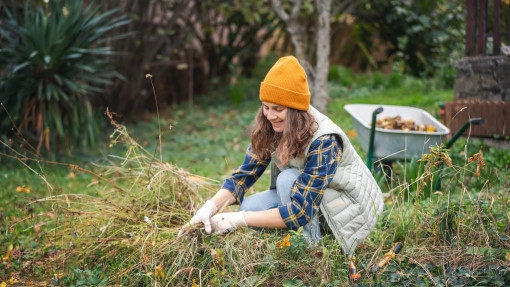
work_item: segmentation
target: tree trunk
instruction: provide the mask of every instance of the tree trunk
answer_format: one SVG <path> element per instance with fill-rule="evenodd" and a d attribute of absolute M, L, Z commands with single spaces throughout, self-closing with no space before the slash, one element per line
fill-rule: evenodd
<path fill-rule="evenodd" d="M 316 0 L 318 13 L 318 28 L 316 32 L 317 34 L 317 47 L 315 75 L 314 84 L 312 92 L 313 97 L 312 100 L 314 106 L 322 113 L 327 114 L 327 108 L 328 100 L 327 89 L 329 66 L 330 44 L 330 18 L 331 0 Z"/>
<path fill-rule="evenodd" d="M 273 8 L 277 14 L 286 24 L 296 56 L 306 72 L 313 105 L 323 113 L 327 113 L 328 96 L 327 95 L 327 84 L 329 69 L 330 39 L 330 28 L 331 0 L 316 0 L 318 15 L 315 34 L 316 43 L 306 43 L 303 39 L 306 32 L 305 22 L 300 17 L 300 11 L 303 0 L 290 0 L 293 3 L 290 15 L 283 8 L 280 0 L 272 0 Z M 314 68 L 310 63 L 314 62 L 314 59 L 309 59 L 306 55 L 306 45 L 313 45 L 316 44 L 316 67 Z"/>

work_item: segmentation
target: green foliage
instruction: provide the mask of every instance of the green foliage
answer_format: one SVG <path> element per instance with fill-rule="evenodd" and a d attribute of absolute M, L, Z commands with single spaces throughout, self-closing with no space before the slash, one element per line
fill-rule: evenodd
<path fill-rule="evenodd" d="M 257 55 L 262 45 L 273 36 L 280 24 L 273 11 L 270 1 L 266 0 L 260 1 L 243 1 L 233 2 L 217 0 L 208 0 L 206 1 L 198 1 L 194 6 L 194 13 L 196 13 L 196 19 L 202 27 L 201 31 L 195 31 L 194 35 L 200 42 L 209 67 L 209 78 L 218 80 L 219 85 L 223 85 L 229 80 L 229 76 L 236 78 L 240 75 L 249 76 L 257 63 Z"/>
<path fill-rule="evenodd" d="M 5 7 L 6 17 L 0 27 L 0 36 L 3 43 L 0 52 L 0 67 L 4 74 L 0 79 L 0 93 L 1 101 L 9 113 L 10 117 L 2 110 L 0 126 L 2 134 L 8 133 L 15 124 L 31 144 L 38 143 L 37 153 L 44 142 L 47 151 L 56 151 L 59 144 L 68 148 L 74 145 L 91 146 L 98 142 L 98 132 L 97 123 L 94 117 L 93 95 L 102 92 L 105 85 L 111 84 L 110 78 L 121 76 L 111 68 L 109 58 L 116 53 L 109 49 L 106 39 L 107 33 L 129 22 L 123 17 L 112 18 L 117 10 L 111 10 L 104 13 L 99 12 L 100 7 L 93 4 L 84 5 L 82 0 L 76 1 L 53 1 L 40 7 L 35 1 L 26 1 L 21 17 Z"/>
<path fill-rule="evenodd" d="M 445 71 L 445 64 L 449 65 L 452 52 L 458 49 L 463 41 L 464 18 L 462 4 L 458 1 L 437 0 L 433 1 L 411 0 L 402 1 L 398 0 L 389 1 L 381 0 L 371 0 L 364 2 L 356 12 L 358 20 L 354 30 L 354 37 L 371 51 L 377 51 L 380 46 L 374 46 L 373 34 L 377 33 L 382 43 L 389 45 L 386 55 L 404 63 L 403 70 L 416 76 L 433 75 L 439 68 L 445 81 L 443 85 L 451 85 L 450 73 Z"/>
<path fill-rule="evenodd" d="M 481 268 L 474 272 L 461 266 L 457 267 L 447 265 L 441 266 L 430 263 L 425 265 L 421 265 L 414 263 L 409 263 L 409 259 L 405 259 L 401 261 L 392 263 L 388 270 L 383 272 L 377 284 L 373 284 L 370 286 L 418 286 L 422 287 L 435 286 L 507 286 L 510 282 L 510 268 L 503 266 L 490 266 L 487 268 Z M 354 285 L 358 287 L 363 285 Z"/>
<path fill-rule="evenodd" d="M 4 256 L 10 244 L 19 256 L 14 256 L 0 263 L 0 282 L 8 280 L 11 273 L 18 272 L 41 279 L 40 285 L 49 285 L 55 273 L 64 272 L 58 278 L 66 278 L 65 284 L 98 284 L 108 277 L 108 284 L 128 286 L 190 286 L 194 283 L 203 286 L 348 286 L 346 260 L 336 239 L 327 231 L 317 246 L 309 246 L 299 232 L 292 232 L 244 228 L 223 236 L 205 234 L 195 229 L 182 240 L 176 239 L 177 231 L 201 202 L 217 190 L 217 183 L 191 175 L 173 164 L 192 169 L 194 173 L 219 179 L 228 175 L 243 160 L 244 150 L 249 143 L 246 131 L 259 107 L 257 100 L 243 102 L 236 108 L 228 101 L 220 103 L 204 98 L 193 112 L 179 106 L 161 117 L 161 126 L 174 126 L 163 131 L 163 161 L 158 161 L 158 121 L 128 126 L 136 132 L 133 138 L 124 138 L 127 129 L 117 125 L 110 141 L 115 143 L 98 165 L 88 166 L 94 174 L 79 172 L 71 166 L 60 168 L 34 164 L 29 166 L 46 178 L 54 188 L 48 188 L 39 176 L 24 167 L 17 168 L 11 160 L 0 156 L 0 176 L 6 183 L 0 201 L 7 204 L 0 206 L 0 255 Z M 356 251 L 357 267 L 362 276 L 359 286 L 477 286 L 507 286 L 510 272 L 506 261 L 510 239 L 508 177 L 510 151 L 484 147 L 479 143 L 460 139 L 448 154 L 453 166 L 445 170 L 443 190 L 426 198 L 421 196 L 405 197 L 404 192 L 420 189 L 411 185 L 422 178 L 429 163 L 417 159 L 394 165 L 395 177 L 400 179 L 399 185 L 390 187 L 384 195 L 385 205 L 384 213 L 373 232 Z M 370 79 L 370 75 L 352 75 L 350 91 L 345 97 L 333 97 L 329 115 L 346 131 L 354 127 L 342 105 L 352 102 L 378 103 L 384 101 L 395 104 L 414 105 L 433 112 L 437 101 L 451 97 L 451 91 L 435 90 L 425 87 L 434 82 L 402 75 L 399 87 L 372 84 L 382 81 Z M 367 272 L 397 240 L 405 244 L 402 252 L 379 272 L 371 277 Z M 468 163 L 467 158 L 483 150 L 486 168 L 476 175 L 477 162 Z M 437 148 L 429 155 L 431 169 L 436 169 L 432 163 L 442 160 L 445 150 Z M 268 187 L 268 175 L 264 175 L 254 190 L 259 191 Z M 241 81 L 240 88 L 247 95 L 253 93 L 251 83 Z M 31 186 L 32 193 L 16 192 L 16 186 Z M 357 138 L 352 137 L 354 148 L 362 153 Z M 290 244 L 281 248 L 277 244 L 286 238 Z M 382 75 L 383 83 L 389 83 L 390 76 Z M 333 88 L 350 89 L 334 82 Z M 397 166 L 405 166 L 407 170 L 404 184 L 403 169 Z M 56 271 L 49 278 L 46 270 Z M 134 139 L 147 142 L 139 145 Z M 384 176 L 377 176 L 384 183 Z M 359 90 L 369 91 L 362 95 Z"/>
<path fill-rule="evenodd" d="M 351 86 L 354 81 L 355 77 L 354 73 L 347 67 L 342 66 L 338 65 L 330 65 L 330 70 L 328 74 L 328 80 L 330 81 L 334 81 L 346 87 Z"/>
<path fill-rule="evenodd" d="M 95 269 L 91 270 L 87 269 L 83 270 L 79 269 L 74 269 L 69 277 L 65 279 L 66 286 L 74 287 L 87 286 L 106 286 L 108 282 L 108 277 L 104 274 L 103 269 L 103 264 L 98 264 Z M 56 283 L 59 281 L 55 282 Z"/>

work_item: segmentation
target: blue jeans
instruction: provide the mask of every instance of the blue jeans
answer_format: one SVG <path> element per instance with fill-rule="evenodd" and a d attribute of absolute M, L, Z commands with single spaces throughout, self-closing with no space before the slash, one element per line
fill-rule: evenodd
<path fill-rule="evenodd" d="M 239 211 L 261 211 L 279 207 L 280 206 L 285 205 L 291 202 L 291 196 L 292 188 L 300 173 L 297 169 L 286 169 L 279 174 L 276 183 L 276 189 L 271 189 L 246 197 L 239 208 Z M 320 217 L 316 213 L 311 221 L 303 227 L 303 234 L 310 244 L 315 244 L 321 240 L 321 236 L 318 217 Z"/>

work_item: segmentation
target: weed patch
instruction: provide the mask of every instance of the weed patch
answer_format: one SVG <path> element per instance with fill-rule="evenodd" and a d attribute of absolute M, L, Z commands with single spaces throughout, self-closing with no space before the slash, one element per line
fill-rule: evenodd
<path fill-rule="evenodd" d="M 127 128 L 114 122 L 107 155 L 94 164 L 72 165 L 45 161 L 24 153 L 2 154 L 0 170 L 3 186 L 0 210 L 0 282 L 30 285 L 88 286 L 93 285 L 226 286 L 349 286 L 347 262 L 337 241 L 327 231 L 318 246 L 309 246 L 299 232 L 277 230 L 241 229 L 223 236 L 205 234 L 199 228 L 182 238 L 177 238 L 178 231 L 200 204 L 216 190 L 220 179 L 230 173 L 242 159 L 249 143 L 248 130 L 259 105 L 254 102 L 236 102 L 236 107 L 221 105 L 214 107 L 197 106 L 193 112 L 181 107 L 161 112 L 160 121 L 144 122 Z M 354 286 L 509 286 L 510 238 L 509 151 L 485 147 L 477 141 L 461 139 L 450 151 L 438 150 L 424 162 L 417 159 L 393 163 L 391 176 L 375 175 L 384 190 L 385 210 L 372 234 L 356 250 L 357 268 L 363 278 Z M 436 102 L 450 97 L 451 91 L 427 89 L 427 81 L 403 77 L 378 75 L 374 80 L 368 78 L 355 84 L 357 75 L 352 75 L 351 86 L 329 85 L 346 94 L 332 95 L 329 115 L 348 133 L 358 152 L 360 147 L 351 122 L 342 105 L 349 103 L 390 103 L 419 106 L 434 114 Z M 375 275 L 368 272 L 396 242 L 403 242 L 404 249 Z M 266 189 L 268 176 L 261 179 L 251 192 Z M 244 83 L 233 90 L 232 102 L 241 97 L 238 88 L 252 85 Z M 434 182 L 441 174 L 441 190 L 435 190 Z M 448 155 L 451 165 L 438 165 Z M 480 159 L 486 164 L 483 169 Z"/>

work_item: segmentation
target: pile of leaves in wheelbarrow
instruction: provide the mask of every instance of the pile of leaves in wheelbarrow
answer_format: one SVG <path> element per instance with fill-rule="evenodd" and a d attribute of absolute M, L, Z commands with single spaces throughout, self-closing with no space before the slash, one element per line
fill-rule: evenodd
<path fill-rule="evenodd" d="M 409 119 L 402 119 L 401 116 L 396 116 L 394 117 L 387 117 L 380 119 L 376 120 L 376 127 L 378 128 L 394 130 L 411 131 L 437 132 L 437 129 L 433 125 L 421 124 L 416 124 L 413 120 Z"/>

